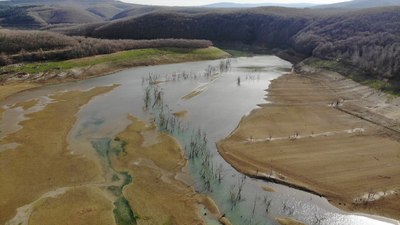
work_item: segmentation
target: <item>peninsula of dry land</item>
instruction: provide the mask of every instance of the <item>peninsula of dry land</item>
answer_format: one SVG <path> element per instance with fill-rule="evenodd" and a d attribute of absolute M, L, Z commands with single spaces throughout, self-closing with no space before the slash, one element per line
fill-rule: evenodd
<path fill-rule="evenodd" d="M 400 203 L 400 146 L 399 139 L 400 125 L 400 107 L 399 100 L 352 81 L 336 73 L 324 71 L 309 75 L 287 74 L 273 81 L 268 90 L 268 104 L 263 105 L 241 121 L 237 129 L 228 137 L 218 143 L 219 153 L 238 170 L 251 176 L 286 184 L 324 196 L 334 204 L 346 210 L 364 212 L 399 219 Z"/>

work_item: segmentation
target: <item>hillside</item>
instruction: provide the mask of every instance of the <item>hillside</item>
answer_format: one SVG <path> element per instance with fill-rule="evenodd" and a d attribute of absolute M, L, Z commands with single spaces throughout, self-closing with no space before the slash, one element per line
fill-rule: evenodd
<path fill-rule="evenodd" d="M 229 2 L 219 2 L 221 3 L 217 3 L 206 5 L 203 7 L 214 8 L 252 8 L 256 7 L 275 6 L 284 7 L 299 8 L 303 8 L 316 6 L 316 4 L 306 3 L 281 3 L 267 3 L 249 4 L 245 4 Z"/>
<path fill-rule="evenodd" d="M 400 57 L 400 7 L 395 8 L 388 8 L 360 11 L 351 15 L 333 17 L 320 20 L 305 28 L 299 33 L 293 37 L 293 46 L 296 50 L 315 57 L 325 59 L 340 61 L 357 67 L 372 76 L 378 76 L 389 79 L 400 79 L 400 64 L 398 60 Z"/>
<path fill-rule="evenodd" d="M 1 2 L 0 7 L 0 26 L 6 27 L 29 28 L 40 28 L 53 25 L 62 24 L 83 24 L 101 22 L 109 20 L 117 14 L 125 10 L 136 6 L 134 5 L 112 0 L 87 0 L 83 1 L 71 0 L 64 1 L 48 0 L 33 1 L 31 0 L 11 0 L 13 1 Z"/>
<path fill-rule="evenodd" d="M 161 9 L 163 7 L 155 6 L 135 6 L 137 7 L 130 8 L 122 11 L 116 14 L 111 18 L 114 19 L 119 19 L 127 17 L 137 17 L 145 15 L 150 13 L 155 12 Z"/>
<path fill-rule="evenodd" d="M 76 36 L 72 37 L 52 32 L 34 31 L 24 31 L 8 30 L 2 29 L 0 32 L 0 66 L 21 62 L 45 61 L 50 60 L 52 61 L 79 58 L 103 54 L 108 54 L 126 50 L 150 48 L 187 48 L 192 49 L 209 47 L 213 44 L 209 41 L 201 40 L 168 39 L 162 40 L 110 40 L 80 37 Z"/>
<path fill-rule="evenodd" d="M 333 9 L 301 9 L 270 7 L 261 7 L 263 8 L 227 10 L 193 13 L 188 13 L 168 11 L 159 11 L 143 15 L 91 26 L 90 29 L 73 29 L 65 32 L 77 32 L 77 34 L 99 38 L 118 39 L 122 38 L 127 39 L 177 38 L 196 39 L 205 39 L 221 44 L 247 45 L 261 47 L 269 50 L 289 52 L 302 55 L 303 59 L 310 57 L 334 61 L 357 68 L 362 74 L 381 79 L 400 80 L 400 64 L 398 60 L 400 56 L 400 7 L 364 9 L 349 9 L 345 10 Z"/>
<path fill-rule="evenodd" d="M 37 29 L 60 28 L 64 28 L 79 25 L 85 26 L 89 24 L 98 23 L 102 23 L 114 20 L 126 19 L 143 16 L 151 13 L 160 12 L 180 13 L 193 14 L 206 13 L 212 11 L 226 11 L 222 9 L 213 9 L 202 7 L 174 7 L 154 6 L 131 4 L 122 2 L 115 0 L 86 0 L 82 1 L 76 0 L 68 0 L 64 1 L 58 0 L 41 0 L 37 1 L 29 0 L 10 0 L 12 1 L 0 2 L 0 26 L 11 28 Z"/>
<path fill-rule="evenodd" d="M 289 10 L 288 9 L 269 8 L 262 12 L 252 11 L 230 11 L 193 14 L 162 12 L 148 14 L 141 17 L 118 21 L 111 22 L 95 29 L 92 34 L 86 34 L 94 37 L 105 38 L 120 38 L 147 39 L 169 37 L 173 38 L 177 37 L 184 38 L 190 38 L 195 37 L 221 42 L 241 42 L 247 44 L 256 44 L 265 45 L 268 47 L 283 47 L 287 45 L 291 36 L 293 36 L 310 22 L 307 15 L 302 11 Z M 297 17 L 287 16 L 283 17 L 279 15 L 279 9 L 286 13 L 296 13 Z M 123 27 L 130 27 L 122 32 Z M 142 32 L 135 32 L 138 30 Z"/>
<path fill-rule="evenodd" d="M 335 69 L 347 67 L 361 75 L 397 83 L 400 79 L 400 64 L 398 60 L 400 56 L 400 6 L 360 9 L 351 7 L 345 8 L 326 8 L 322 9 L 310 8 L 301 9 L 280 7 L 263 7 L 243 9 L 221 9 L 149 6 L 127 4 L 110 0 L 90 0 L 79 2 L 80 7 L 58 5 L 24 6 L 28 0 L 14 0 L 18 5 L 0 6 L 0 25 L 4 26 L 23 27 L 27 25 L 34 28 L 45 28 L 69 35 L 87 36 L 96 38 L 113 39 L 166 39 L 170 38 L 179 39 L 205 39 L 224 46 L 239 46 L 244 45 L 256 47 L 288 57 L 295 55 L 297 59 L 311 58 L 335 62 Z M 358 0 L 340 4 L 367 4 L 370 0 Z M 380 5 L 390 2 L 394 4 L 400 0 L 385 0 L 379 1 Z M 68 0 L 76 4 L 76 0 Z M 43 4 L 42 0 L 37 2 Z"/>

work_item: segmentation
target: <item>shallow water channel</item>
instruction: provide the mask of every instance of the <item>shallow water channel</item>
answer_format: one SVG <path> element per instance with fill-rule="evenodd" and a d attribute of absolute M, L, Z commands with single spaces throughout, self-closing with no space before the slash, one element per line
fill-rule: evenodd
<path fill-rule="evenodd" d="M 50 102 L 46 96 L 57 91 L 82 90 L 105 85 L 120 84 L 120 86 L 109 93 L 96 97 L 78 112 L 78 120 L 69 135 L 70 150 L 76 154 L 82 154 L 95 159 L 96 154 L 91 145 L 92 140 L 104 138 L 112 138 L 130 123 L 126 115 L 131 114 L 145 121 L 149 121 L 158 115 L 158 110 L 144 110 L 144 100 L 149 77 L 157 77 L 157 88 L 162 92 L 164 109 L 170 113 L 183 111 L 187 112 L 185 116 L 179 118 L 180 125 L 185 128 L 184 132 L 171 131 L 186 149 L 194 135 L 199 132 L 207 138 L 207 159 L 218 179 L 212 180 L 208 186 L 204 186 L 203 167 L 200 159 L 189 160 L 189 170 L 193 177 L 192 185 L 201 193 L 205 193 L 212 197 L 229 220 L 234 224 L 250 224 L 269 225 L 278 224 L 274 219 L 278 217 L 291 217 L 307 224 L 336 225 L 351 224 L 360 225 L 398 224 L 398 222 L 387 219 L 362 215 L 349 214 L 330 205 L 326 199 L 301 191 L 284 186 L 244 177 L 223 160 L 217 151 L 215 143 L 229 135 L 235 128 L 243 116 L 247 114 L 259 104 L 265 103 L 265 90 L 271 81 L 291 69 L 291 64 L 274 56 L 258 56 L 232 59 L 230 69 L 225 72 L 212 71 L 211 76 L 203 76 L 210 67 L 219 68 L 220 60 L 133 68 L 110 75 L 78 82 L 55 85 L 18 94 L 4 101 L 4 106 L 39 97 L 41 105 Z M 10 109 L 4 115 L 1 136 L 18 129 L 17 122 L 24 119 L 23 111 Z M 241 186 L 241 199 L 232 203 L 232 197 L 237 191 Z M 262 189 L 266 186 L 276 191 L 268 192 Z M 89 151 L 81 149 L 93 149 Z M 37 105 L 36 110 L 41 108 Z"/>

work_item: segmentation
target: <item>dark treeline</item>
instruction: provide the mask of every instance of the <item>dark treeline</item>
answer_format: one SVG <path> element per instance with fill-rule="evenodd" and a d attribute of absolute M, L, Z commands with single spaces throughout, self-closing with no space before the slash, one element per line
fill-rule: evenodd
<path fill-rule="evenodd" d="M 357 67 L 372 76 L 393 79 L 400 79 L 400 7 L 380 8 L 346 11 L 307 9 L 289 9 L 268 7 L 264 8 L 242 10 L 227 12 L 215 12 L 199 14 L 169 13 L 154 13 L 135 18 L 116 21 L 86 29 L 82 35 L 104 38 L 117 39 L 122 38 L 137 39 L 170 38 L 205 39 L 221 43 L 236 43 L 257 46 L 272 49 L 294 50 L 305 58 L 310 57 L 341 61 L 342 63 Z"/>
<path fill-rule="evenodd" d="M 143 16 L 136 19 L 113 22 L 95 29 L 90 33 L 85 34 L 89 36 L 107 38 L 126 38 L 141 39 L 164 38 L 186 38 L 191 39 L 195 37 L 201 39 L 205 39 L 220 42 L 240 42 L 246 44 L 252 44 L 263 45 L 269 47 L 287 47 L 291 38 L 307 25 L 309 21 L 305 18 L 280 17 L 280 16 L 241 12 L 239 13 L 214 13 L 197 15 L 185 14 L 158 13 Z M 120 31 L 127 27 L 124 31 Z"/>
<path fill-rule="evenodd" d="M 169 39 L 137 40 L 113 40 L 90 38 L 75 36 L 73 37 L 51 32 L 37 31 L 24 31 L 6 30 L 4 29 L 0 31 L 0 65 L 5 65 L 18 62 L 27 61 L 54 60 L 60 60 L 78 58 L 102 54 L 107 54 L 125 50 L 149 48 L 162 48 L 166 47 L 187 48 L 204 48 L 212 46 L 212 42 L 203 40 Z"/>
<path fill-rule="evenodd" d="M 400 8 L 387 8 L 383 9 L 371 9 L 351 14 L 322 19 L 317 21 L 305 28 L 293 38 L 293 44 L 295 49 L 308 55 L 319 58 L 339 61 L 356 67 L 364 71 L 369 75 L 382 77 L 391 79 L 395 78 L 400 79 Z"/>

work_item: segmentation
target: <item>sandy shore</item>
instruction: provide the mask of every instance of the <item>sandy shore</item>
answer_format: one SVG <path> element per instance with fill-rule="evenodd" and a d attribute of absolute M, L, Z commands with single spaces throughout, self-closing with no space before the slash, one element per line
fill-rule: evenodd
<path fill-rule="evenodd" d="M 273 81 L 268 90 L 268 100 L 272 104 L 266 104 L 243 119 L 237 129 L 228 137 L 217 144 L 221 155 L 238 170 L 251 176 L 276 181 L 324 196 L 335 205 L 346 210 L 362 212 L 400 219 L 400 155 L 399 130 L 400 108 L 398 100 L 358 84 L 335 73 L 322 72 L 317 74 L 305 75 L 287 74 Z"/>
<path fill-rule="evenodd" d="M 117 170 L 128 171 L 133 177 L 134 181 L 125 188 L 124 195 L 132 205 L 133 209 L 140 217 L 137 221 L 138 225 L 155 224 L 205 224 L 202 215 L 199 214 L 199 207 L 204 207 L 217 219 L 221 217 L 220 213 L 212 200 L 204 196 L 196 194 L 193 188 L 181 180 L 177 179 L 183 172 L 187 162 L 183 155 L 182 149 L 177 141 L 172 137 L 166 134 L 158 132 L 154 126 L 147 126 L 142 122 L 130 116 L 132 123 L 122 132 L 117 137 L 117 139 L 126 143 L 125 148 L 126 155 L 112 158 L 112 162 Z M 150 140 L 146 140 L 146 137 L 157 137 Z"/>
<path fill-rule="evenodd" d="M 115 86 L 95 88 L 84 92 L 76 91 L 56 94 L 50 97 L 56 102 L 48 105 L 41 111 L 29 114 L 29 119 L 19 123 L 23 128 L 16 132 L 11 134 L 0 140 L 0 144 L 4 144 L 15 143 L 20 144 L 14 149 L 0 152 L 0 181 L 1 185 L 0 192 L 0 224 L 4 224 L 9 220 L 13 218 L 18 208 L 31 203 L 44 194 L 54 190 L 60 187 L 65 187 L 81 185 L 90 182 L 102 181 L 101 170 L 93 161 L 68 153 L 66 137 L 69 131 L 75 122 L 76 118 L 75 115 L 79 109 L 94 97 L 112 90 Z"/>

